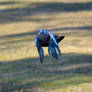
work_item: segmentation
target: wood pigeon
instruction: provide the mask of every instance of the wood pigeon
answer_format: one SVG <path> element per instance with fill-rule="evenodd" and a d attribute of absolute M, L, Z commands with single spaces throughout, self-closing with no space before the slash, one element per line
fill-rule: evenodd
<path fill-rule="evenodd" d="M 40 57 L 40 61 L 42 65 L 44 54 L 44 52 L 42 47 L 48 47 L 48 52 L 51 56 L 52 54 L 52 58 L 53 57 L 56 59 L 58 59 L 58 55 L 57 52 L 58 52 L 60 56 L 61 54 L 58 44 L 63 38 L 64 40 L 64 36 L 57 36 L 50 32 L 46 30 L 42 29 L 40 29 L 40 31 L 36 37 L 35 39 L 35 43 Z"/>

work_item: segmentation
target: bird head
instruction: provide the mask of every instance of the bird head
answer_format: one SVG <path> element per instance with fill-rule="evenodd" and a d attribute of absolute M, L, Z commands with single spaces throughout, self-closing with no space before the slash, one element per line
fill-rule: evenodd
<path fill-rule="evenodd" d="M 46 35 L 47 31 L 41 28 L 40 30 L 40 34 L 45 35 Z"/>

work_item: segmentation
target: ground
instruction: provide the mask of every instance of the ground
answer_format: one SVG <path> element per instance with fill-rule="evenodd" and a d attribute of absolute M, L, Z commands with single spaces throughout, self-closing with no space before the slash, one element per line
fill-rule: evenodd
<path fill-rule="evenodd" d="M 92 90 L 92 37 L 92 4 L 91 0 L 43 0 L 27 0 L 0 0 L 0 86 L 1 92 L 91 92 Z M 35 46 L 34 40 L 36 36 L 40 29 L 41 28 L 43 28 L 52 32 L 55 34 L 60 35 L 64 35 L 65 39 L 61 42 L 59 43 L 60 49 L 62 53 L 58 60 L 53 59 L 52 57 L 48 55 L 47 48 L 44 48 L 45 54 L 43 64 L 40 64 L 39 58 L 36 47 Z"/>

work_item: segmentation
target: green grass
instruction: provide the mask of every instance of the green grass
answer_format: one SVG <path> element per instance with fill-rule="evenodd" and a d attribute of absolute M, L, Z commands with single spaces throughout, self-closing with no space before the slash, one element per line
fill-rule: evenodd
<path fill-rule="evenodd" d="M 80 1 L 72 0 L 57 0 L 59 1 L 51 0 L 52 1 L 46 0 L 39 0 L 41 1 L 33 0 L 27 0 L 29 1 L 21 0 L 1 0 L 0 3 L 0 92 L 91 92 L 92 90 L 92 36 L 92 23 L 91 25 L 92 19 L 91 20 L 92 12 L 92 2 L 89 0 Z M 44 60 L 43 64 L 40 64 L 39 58 L 35 45 L 34 41 L 35 37 L 40 29 L 41 28 L 43 28 L 51 31 L 55 34 L 60 35 L 64 35 L 65 39 L 60 43 L 59 44 L 62 54 L 63 55 L 59 57 L 59 60 L 55 60 L 50 56 L 48 56 L 47 48 L 44 48 L 45 54 Z"/>

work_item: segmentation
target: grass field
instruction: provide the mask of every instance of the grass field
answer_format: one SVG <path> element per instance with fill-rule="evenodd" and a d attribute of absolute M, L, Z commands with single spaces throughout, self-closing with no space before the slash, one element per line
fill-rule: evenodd
<path fill-rule="evenodd" d="M 92 92 L 92 1 L 90 0 L 0 0 L 0 92 Z M 48 55 L 47 48 L 44 48 L 45 54 L 44 60 L 43 64 L 40 64 L 39 58 L 35 45 L 34 41 L 35 37 L 40 29 L 40 28 L 44 28 L 44 29 L 52 31 L 55 34 L 60 35 L 64 35 L 65 39 L 59 44 L 62 54 L 63 55 L 59 57 L 59 60 L 56 60 L 52 58 L 52 57 Z"/>

